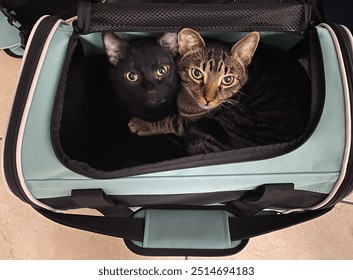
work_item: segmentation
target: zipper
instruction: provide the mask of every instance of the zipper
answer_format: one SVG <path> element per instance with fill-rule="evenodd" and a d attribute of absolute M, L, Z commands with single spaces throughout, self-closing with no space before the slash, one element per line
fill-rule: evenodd
<path fill-rule="evenodd" d="M 23 113 L 26 105 L 27 99 L 32 83 L 33 78 L 45 44 L 48 36 L 56 22 L 60 19 L 58 18 L 49 16 L 42 20 L 36 29 L 31 41 L 21 74 L 18 84 L 9 123 L 4 145 L 3 165 L 5 178 L 10 189 L 13 193 L 15 195 L 22 200 L 32 205 L 35 205 L 26 195 L 22 188 L 17 171 L 17 163 L 16 159 L 17 151 L 17 141 Z"/>
<path fill-rule="evenodd" d="M 353 102 L 353 41 L 352 35 L 347 28 L 334 24 L 329 24 L 323 23 L 318 25 L 328 30 L 334 42 L 335 48 L 340 50 L 340 53 L 337 53 L 341 70 L 341 75 L 346 74 L 343 78 L 347 80 L 344 81 L 345 101 L 346 110 L 351 111 Z M 353 141 L 351 141 L 352 135 L 348 135 L 346 138 L 345 149 L 340 175 L 335 185 L 327 197 L 318 204 L 312 207 L 292 209 L 287 210 L 282 214 L 289 214 L 293 212 L 311 211 L 314 210 L 327 209 L 331 208 L 344 199 L 349 194 L 353 191 L 353 176 L 349 176 L 353 173 L 353 159 L 352 155 L 353 151 Z M 353 118 L 350 112 L 346 112 L 346 117 L 349 117 L 348 121 L 346 120 L 346 133 L 351 133 L 352 122 Z M 341 67 L 345 67 L 343 72 Z"/>
<path fill-rule="evenodd" d="M 349 30 L 337 24 L 328 24 L 334 31 L 339 41 L 344 61 L 349 91 L 350 102 L 352 109 L 353 99 L 353 47 L 351 38 L 352 34 L 348 34 Z M 353 160 L 352 155 L 350 155 L 347 168 L 347 174 L 340 188 L 340 190 L 328 203 L 325 207 L 330 207 L 340 202 L 353 191 Z M 353 141 L 351 147 L 351 154 L 353 150 Z"/>

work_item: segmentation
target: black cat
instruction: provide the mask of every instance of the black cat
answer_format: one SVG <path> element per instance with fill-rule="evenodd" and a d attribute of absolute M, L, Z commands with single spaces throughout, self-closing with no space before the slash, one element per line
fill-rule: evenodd
<path fill-rule="evenodd" d="M 76 57 L 71 63 L 68 74 L 60 132 L 60 140 L 64 153 L 72 159 L 86 163 L 92 167 L 106 171 L 112 171 L 126 167 L 155 162 L 182 156 L 185 154 L 182 140 L 174 136 L 155 136 L 147 138 L 141 138 L 131 133 L 127 124 L 129 119 L 134 116 L 147 120 L 158 120 L 176 111 L 176 96 L 179 86 L 179 82 L 174 63 L 173 55 L 175 46 L 169 45 L 169 38 L 162 36 L 159 40 L 142 38 L 127 43 L 111 32 L 103 34 L 103 41 L 107 55 L 97 55 L 86 57 L 77 55 L 80 51 L 76 51 Z"/>
<path fill-rule="evenodd" d="M 109 61 L 114 67 L 110 72 L 110 79 L 120 99 L 134 116 L 147 120 L 159 120 L 172 113 L 176 113 L 176 98 L 179 87 L 179 77 L 174 62 L 173 54 L 176 54 L 176 34 L 171 33 L 167 33 L 157 41 L 151 38 L 140 38 L 128 44 L 113 33 L 107 32 L 103 34 L 103 42 Z"/>

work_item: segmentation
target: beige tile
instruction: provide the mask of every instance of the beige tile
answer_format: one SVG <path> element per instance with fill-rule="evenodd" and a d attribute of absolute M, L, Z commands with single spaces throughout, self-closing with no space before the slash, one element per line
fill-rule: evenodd
<path fill-rule="evenodd" d="M 1 178 L 0 189 L 0 260 L 21 259 L 37 259 L 41 260 L 50 259 L 64 259 L 68 260 L 79 259 L 110 259 L 114 260 L 145 259 L 155 259 L 138 256 L 129 251 L 120 239 L 105 236 L 89 232 L 82 231 L 59 225 L 45 218 L 39 214 L 29 206 L 11 195 L 7 192 Z"/>
<path fill-rule="evenodd" d="M 236 255 L 221 259 L 248 260 L 261 260 L 265 259 L 276 260 L 334 260 L 353 259 L 353 225 L 352 221 L 353 213 L 353 207 L 344 206 L 340 203 L 330 212 L 323 216 L 311 221 L 292 227 L 251 239 L 248 245 L 243 251 Z"/>
<path fill-rule="evenodd" d="M 350 193 L 345 199 L 345 200 L 350 201 L 353 203 L 353 193 Z"/>
<path fill-rule="evenodd" d="M 0 49 L 0 137 L 4 137 L 4 130 L 7 123 L 8 117 L 10 110 L 10 106 L 12 102 L 17 81 L 18 74 L 21 62 L 21 59 L 13 58 L 7 55 L 2 51 Z"/>
<path fill-rule="evenodd" d="M 37 213 L 30 207 L 8 193 L 1 179 L 0 188 L 0 259 L 114 259 L 149 259 L 134 254 L 129 251 L 121 240 L 96 234 L 65 227 L 48 220 Z M 244 250 L 235 256 L 220 259 L 255 259 L 259 260 L 272 259 L 353 259 L 353 207 L 339 203 L 331 212 L 317 219 L 300 225 L 252 239 Z M 0 136 L 4 136 L 4 130 L 9 112 L 20 64 L 20 60 L 8 57 L 0 50 Z M 349 197 L 353 201 L 353 194 Z M 181 259 L 179 258 L 167 258 L 171 259 Z"/>

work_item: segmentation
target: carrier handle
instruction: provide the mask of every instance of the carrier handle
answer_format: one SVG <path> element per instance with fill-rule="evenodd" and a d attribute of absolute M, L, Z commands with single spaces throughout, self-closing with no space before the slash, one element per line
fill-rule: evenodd
<path fill-rule="evenodd" d="M 108 217 L 57 213 L 44 209 L 35 209 L 42 215 L 60 224 L 79 229 L 130 240 L 143 241 L 145 228 L 145 218 L 127 217 Z M 285 228 L 303 222 L 307 221 L 320 216 L 326 213 L 332 209 L 332 207 L 318 210 L 298 213 L 267 215 L 229 217 L 229 227 L 231 240 L 242 240 Z"/>
<path fill-rule="evenodd" d="M 308 1 L 294 1 L 268 0 L 260 1 L 247 0 L 245 1 L 227 2 L 222 4 L 217 1 L 217 3 L 176 3 L 152 3 L 155 1 L 142 1 L 142 3 L 135 3 L 141 1 L 134 1 L 131 3 L 94 3 L 79 1 L 77 11 L 78 17 L 77 28 L 80 33 L 85 34 L 95 32 L 111 31 L 128 32 L 153 32 L 178 31 L 185 27 L 193 28 L 199 31 L 209 31 L 213 32 L 226 31 L 236 31 L 240 32 L 257 31 L 288 31 L 300 33 L 307 31 L 310 26 L 311 18 L 311 6 Z"/>

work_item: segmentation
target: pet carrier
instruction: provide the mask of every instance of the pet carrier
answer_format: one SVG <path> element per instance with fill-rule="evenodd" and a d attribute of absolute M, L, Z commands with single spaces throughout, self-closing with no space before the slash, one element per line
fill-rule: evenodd
<path fill-rule="evenodd" d="M 72 25 L 52 16 L 44 16 L 35 24 L 28 41 L 4 145 L 3 163 L 4 175 L 11 192 L 46 217 L 61 224 L 94 232 L 122 238 L 133 252 L 144 255 L 191 256 L 219 256 L 237 253 L 246 246 L 249 238 L 294 225 L 314 218 L 326 213 L 352 191 L 351 121 L 353 38 L 345 26 L 325 23 L 315 1 L 295 0 L 247 0 L 228 3 L 183 3 L 135 3 L 97 4 L 80 2 L 78 8 L 78 21 Z M 60 128 L 63 109 L 71 101 L 65 95 L 67 78 L 73 61 L 79 56 L 84 57 L 103 52 L 102 31 L 113 31 L 128 39 L 145 36 L 154 37 L 166 31 L 178 31 L 184 27 L 194 28 L 203 34 L 230 42 L 235 42 L 250 31 L 260 31 L 262 41 L 294 52 L 311 81 L 310 114 L 304 134 L 292 141 L 207 154 L 188 156 L 114 168 L 93 164 L 68 154 L 62 144 Z M 101 153 L 103 135 L 96 135 L 89 146 L 93 156 Z M 99 210 L 103 215 L 92 216 L 73 214 L 68 209 L 91 208 Z M 118 153 L 111 156 L 106 152 L 107 160 L 122 160 Z"/>

